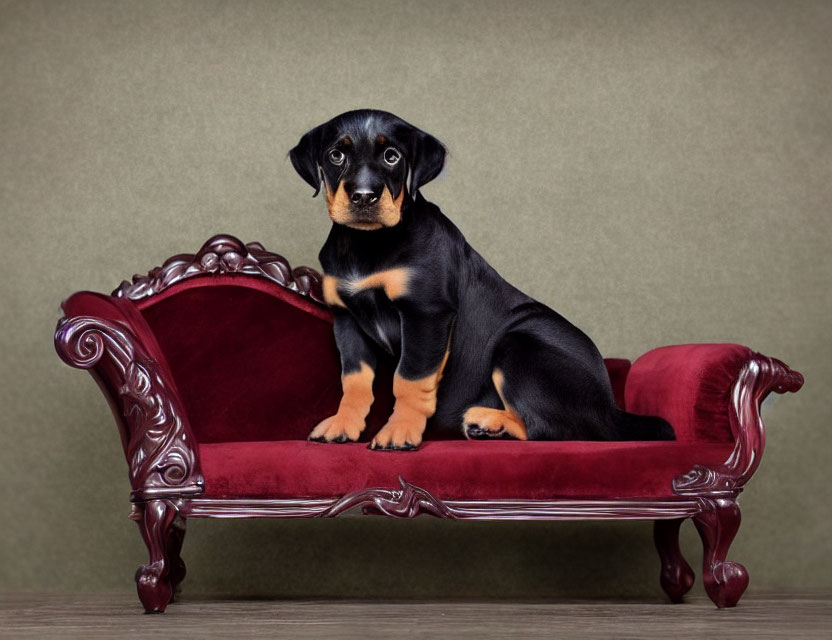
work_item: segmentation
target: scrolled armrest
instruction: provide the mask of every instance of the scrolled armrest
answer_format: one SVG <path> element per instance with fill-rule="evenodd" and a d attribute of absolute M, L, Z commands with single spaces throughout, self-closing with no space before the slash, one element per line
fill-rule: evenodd
<path fill-rule="evenodd" d="M 746 347 L 734 344 L 695 344 L 664 347 L 650 351 L 635 362 L 628 377 L 625 393 L 626 408 L 633 413 L 659 415 L 672 424 L 680 441 L 734 442 L 733 451 L 724 464 L 715 468 L 697 466 L 685 475 L 677 477 L 672 484 L 677 494 L 737 494 L 758 467 L 764 449 L 765 434 L 761 411 L 762 401 L 773 391 L 780 393 L 795 392 L 803 385 L 803 376 L 776 359 L 757 353 Z"/>
<path fill-rule="evenodd" d="M 166 366 L 151 355 L 151 348 L 139 338 L 128 322 L 108 313 L 110 318 L 88 315 L 65 317 L 59 321 L 54 337 L 56 350 L 63 361 L 73 367 L 89 369 L 107 397 L 122 432 L 122 439 L 128 464 L 133 500 L 141 500 L 156 497 L 176 497 L 201 493 L 204 483 L 199 466 L 198 451 L 180 399 Z"/>

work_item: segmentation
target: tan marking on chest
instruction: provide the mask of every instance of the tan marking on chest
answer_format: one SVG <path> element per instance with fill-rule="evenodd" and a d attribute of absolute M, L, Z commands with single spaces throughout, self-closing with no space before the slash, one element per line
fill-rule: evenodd
<path fill-rule="evenodd" d="M 326 303 L 331 306 L 337 306 L 346 307 L 337 290 L 338 283 L 338 279 L 329 275 L 324 275 L 322 284 L 323 296 Z"/>
<path fill-rule="evenodd" d="M 374 288 L 382 288 L 386 296 L 391 300 L 402 297 L 408 293 L 410 270 L 404 267 L 401 267 L 377 272 L 362 278 L 352 280 L 345 284 L 345 287 L 352 292 L 357 292 Z"/>

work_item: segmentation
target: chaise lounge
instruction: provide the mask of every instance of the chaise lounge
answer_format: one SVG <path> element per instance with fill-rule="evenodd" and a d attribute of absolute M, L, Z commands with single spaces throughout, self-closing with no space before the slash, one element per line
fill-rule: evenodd
<path fill-rule="evenodd" d="M 180 554 L 187 518 L 333 517 L 357 507 L 364 513 L 410 518 L 423 513 L 446 518 L 490 520 L 654 519 L 654 539 L 661 561 L 661 586 L 673 602 L 680 602 L 693 583 L 694 573 L 679 551 L 678 536 L 681 522 L 692 517 L 704 545 L 703 578 L 706 591 L 717 607 L 734 607 L 747 587 L 749 575 L 743 566 L 725 559 L 741 520 L 736 498 L 759 465 L 766 440 L 760 407 L 769 392 L 798 392 L 803 377 L 779 361 L 735 344 L 690 344 L 655 348 L 635 360 L 605 359 L 618 405 L 630 412 L 662 416 L 674 426 L 677 442 L 567 442 L 473 441 L 427 439 L 416 452 L 372 452 L 366 446 L 392 411 L 392 362 L 380 369 L 373 388 L 376 400 L 360 443 L 324 444 L 305 440 L 314 425 L 337 410 L 341 394 L 339 358 L 332 333 L 332 316 L 322 301 L 320 274 L 307 267 L 291 269 L 285 259 L 255 243 L 244 244 L 229 234 L 209 239 L 196 254 L 176 255 L 145 275 L 124 282 L 110 295 L 82 291 L 65 300 L 55 336 L 56 351 L 69 366 L 88 369 L 107 397 L 119 428 L 129 468 L 132 511 L 149 551 L 149 561 L 136 572 L 139 597 L 147 612 L 163 612 L 186 573 Z"/>

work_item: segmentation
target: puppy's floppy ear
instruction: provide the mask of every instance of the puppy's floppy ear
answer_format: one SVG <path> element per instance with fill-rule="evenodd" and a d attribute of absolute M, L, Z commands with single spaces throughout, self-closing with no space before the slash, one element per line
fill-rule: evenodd
<path fill-rule="evenodd" d="M 413 198 L 419 188 L 434 179 L 441 171 L 444 165 L 446 149 L 440 141 L 431 135 L 419 130 L 415 130 L 412 137 L 411 148 L 410 184 L 409 191 Z"/>
<path fill-rule="evenodd" d="M 321 126 L 305 134 L 294 148 L 290 150 L 289 156 L 295 169 L 300 176 L 316 190 L 312 197 L 317 196 L 321 189 L 322 175 L 320 164 Z"/>

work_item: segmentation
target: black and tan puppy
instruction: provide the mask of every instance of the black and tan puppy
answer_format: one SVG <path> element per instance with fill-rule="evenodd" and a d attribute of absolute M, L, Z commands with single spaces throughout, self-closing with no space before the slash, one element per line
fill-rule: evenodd
<path fill-rule="evenodd" d="M 342 363 L 343 398 L 336 414 L 314 427 L 309 439 L 330 442 L 357 441 L 373 401 L 372 384 L 378 356 L 387 354 L 398 362 L 393 381 L 395 403 L 392 415 L 370 444 L 373 449 L 413 449 L 421 443 L 426 428 L 463 430 L 468 438 L 509 438 L 539 440 L 647 440 L 675 438 L 671 426 L 660 418 L 636 416 L 617 409 L 601 355 L 588 337 L 556 312 L 507 283 L 468 243 L 446 216 L 418 192 L 421 187 L 441 173 L 447 150 L 435 138 L 386 111 L 360 110 L 342 114 L 305 134 L 289 155 L 296 170 L 318 193 L 322 183 L 333 227 L 319 255 L 324 271 L 324 297 L 335 313 L 335 336 Z"/>

